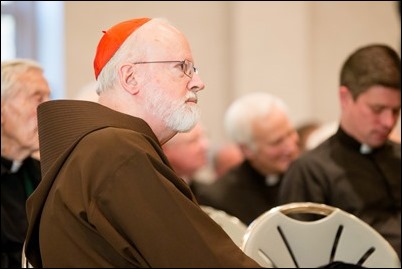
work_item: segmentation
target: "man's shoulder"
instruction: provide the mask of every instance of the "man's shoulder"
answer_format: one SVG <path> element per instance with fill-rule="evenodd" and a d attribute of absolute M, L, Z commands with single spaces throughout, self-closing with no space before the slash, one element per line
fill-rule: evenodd
<path fill-rule="evenodd" d="M 135 155 L 137 159 L 141 156 L 145 157 L 150 154 L 156 157 L 160 158 L 161 151 L 162 151 L 158 143 L 144 134 L 133 130 L 123 128 L 111 127 L 106 127 L 92 132 L 83 137 L 77 146 L 76 150 L 83 152 L 90 158 L 107 158 L 111 160 L 117 158 L 131 158 Z"/>
<path fill-rule="evenodd" d="M 102 128 L 93 131 L 87 134 L 82 140 L 83 143 L 101 143 L 97 145 L 117 147 L 116 146 L 120 146 L 132 144 L 130 145 L 141 145 L 150 144 L 150 141 L 144 133 L 130 129 L 118 127 L 108 126 L 106 127 Z"/>
<path fill-rule="evenodd" d="M 211 184 L 211 188 L 215 189 L 218 188 L 226 188 L 224 189 L 231 188 L 237 188 L 242 185 L 246 182 L 246 184 L 249 180 L 250 176 L 240 167 L 236 167 L 236 168 L 230 170 L 218 178 Z"/>
<path fill-rule="evenodd" d="M 327 141 L 313 149 L 303 152 L 295 162 L 308 163 L 319 163 L 328 161 L 333 151 L 333 150 L 332 146 L 331 148 L 329 144 Z"/>

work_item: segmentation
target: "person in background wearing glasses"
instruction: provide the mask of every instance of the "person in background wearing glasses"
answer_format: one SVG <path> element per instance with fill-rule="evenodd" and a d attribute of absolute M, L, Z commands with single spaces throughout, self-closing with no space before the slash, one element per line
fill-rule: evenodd
<path fill-rule="evenodd" d="M 239 146 L 244 156 L 244 161 L 230 170 L 211 184 L 205 187 L 199 194 L 199 202 L 204 205 L 210 206 L 224 211 L 240 219 L 244 224 L 249 224 L 262 213 L 277 205 L 277 195 L 281 181 L 281 176 L 287 169 L 290 164 L 299 154 L 298 135 L 289 118 L 286 106 L 280 99 L 265 92 L 255 92 L 243 96 L 233 102 L 225 113 L 224 125 L 229 138 Z"/>
<path fill-rule="evenodd" d="M 13 59 L 1 62 L 1 268 L 16 268 L 21 267 L 21 255 L 28 225 L 26 213 L 26 201 L 40 181 L 40 162 L 30 156 L 39 149 L 37 125 L 37 108 L 39 104 L 49 99 L 50 89 L 40 64 L 30 59 Z"/>
<path fill-rule="evenodd" d="M 28 261 L 35 267 L 67 268 L 72 267 L 119 267 L 123 268 L 136 267 L 178 268 L 203 267 L 254 267 L 259 265 L 241 251 L 222 229 L 198 205 L 188 185 L 175 173 L 162 150 L 161 146 L 179 132 L 189 131 L 196 123 L 198 118 L 198 94 L 205 86 L 197 72 L 188 41 L 182 33 L 163 19 L 138 18 L 118 23 L 105 32 L 98 45 L 94 61 L 95 76 L 98 81 L 99 103 L 80 100 L 56 100 L 45 103 L 38 108 L 39 134 L 43 178 L 37 189 L 27 202 L 29 225 L 25 251 Z"/>
<path fill-rule="evenodd" d="M 386 45 L 378 44 L 371 44 L 360 48 L 355 51 L 345 60 L 340 73 L 340 83 L 338 92 L 341 106 L 340 124 L 336 132 L 315 148 L 294 162 L 284 176 L 279 197 L 280 203 L 299 202 L 312 202 L 328 204 L 346 211 L 356 216 L 369 224 L 387 239 L 395 249 L 400 258 L 401 244 L 401 144 L 390 140 L 389 135 L 393 129 L 399 117 L 401 106 L 401 81 L 400 58 L 395 50 Z"/>

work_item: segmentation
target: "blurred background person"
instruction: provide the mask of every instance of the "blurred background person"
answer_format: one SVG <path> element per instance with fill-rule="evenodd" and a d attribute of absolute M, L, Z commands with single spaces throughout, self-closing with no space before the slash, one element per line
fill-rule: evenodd
<path fill-rule="evenodd" d="M 400 59 L 396 51 L 386 45 L 374 44 L 359 48 L 350 55 L 343 64 L 340 74 L 339 96 L 341 107 L 340 124 L 336 133 L 327 139 L 317 147 L 303 155 L 290 166 L 284 177 L 279 196 L 280 204 L 303 201 L 321 203 L 334 206 L 353 214 L 370 225 L 386 238 L 395 249 L 400 257 L 401 243 L 401 145 L 388 138 L 398 120 L 401 108 Z"/>
<path fill-rule="evenodd" d="M 339 125 L 339 121 L 330 121 L 332 122 L 327 122 L 320 125 L 315 129 L 311 131 L 311 133 L 306 137 L 305 138 L 305 150 L 309 150 L 314 148 L 326 140 L 337 132 Z M 397 124 L 389 135 L 389 139 L 395 142 L 400 143 L 400 136 L 398 133 L 398 128 L 399 130 L 398 124 Z M 400 122 L 400 119 L 397 121 Z"/>
<path fill-rule="evenodd" d="M 267 93 L 257 92 L 242 96 L 231 104 L 225 115 L 224 123 L 227 133 L 231 140 L 236 142 L 241 150 L 244 157 L 244 161 L 226 173 L 204 189 L 200 195 L 200 203 L 222 210 L 238 218 L 246 224 L 250 224 L 255 218 L 269 209 L 277 205 L 277 195 L 281 181 L 281 177 L 291 163 L 299 154 L 298 135 L 289 118 L 286 106 L 280 99 Z"/>
<path fill-rule="evenodd" d="M 244 159 L 243 154 L 239 147 L 236 143 L 225 143 L 218 146 L 213 150 L 212 155 L 212 165 L 215 176 L 215 179 L 217 179 L 224 175 L 227 171 L 241 163 Z"/>
<path fill-rule="evenodd" d="M 1 68 L 1 245 L 1 268 L 14 268 L 21 267 L 21 253 L 27 230 L 26 199 L 37 186 L 41 178 L 39 161 L 30 156 L 39 150 L 37 127 L 37 106 L 43 102 L 49 100 L 50 90 L 48 83 L 44 76 L 42 67 L 37 62 L 27 59 L 16 59 L 1 62 Z"/>
<path fill-rule="evenodd" d="M 177 134 L 162 146 L 162 148 L 175 172 L 189 185 L 197 198 L 198 188 L 202 187 L 203 183 L 196 179 L 196 173 L 207 166 L 208 158 L 209 140 L 201 123 L 197 123 L 190 131 Z"/>

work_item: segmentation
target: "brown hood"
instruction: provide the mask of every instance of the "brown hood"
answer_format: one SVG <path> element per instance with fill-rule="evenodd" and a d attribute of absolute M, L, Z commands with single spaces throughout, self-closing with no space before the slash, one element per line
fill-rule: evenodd
<path fill-rule="evenodd" d="M 143 134 L 148 137 L 150 141 L 160 147 L 160 145 L 155 135 L 147 123 L 141 119 L 124 114 L 113 110 L 94 102 L 70 100 L 56 100 L 43 103 L 38 107 L 38 113 L 39 141 L 41 154 L 41 166 L 42 178 L 41 182 L 37 188 L 27 201 L 27 214 L 29 225 L 27 233 L 26 246 L 26 255 L 31 264 L 37 267 L 41 267 L 41 261 L 35 259 L 40 256 L 38 247 L 39 245 L 39 221 L 43 206 L 55 178 L 62 164 L 78 142 L 87 134 L 99 129 L 110 127 L 126 128 Z"/>
<path fill-rule="evenodd" d="M 70 100 L 56 100 L 41 104 L 38 108 L 38 113 L 39 139 L 41 155 L 41 171 L 44 178 L 51 168 L 54 169 L 61 160 L 75 145 L 79 140 L 87 134 L 96 130 L 107 127 L 117 127 L 129 129 L 143 133 L 159 143 L 155 135 L 146 122 L 141 119 L 130 116 L 113 110 L 94 102 Z"/>

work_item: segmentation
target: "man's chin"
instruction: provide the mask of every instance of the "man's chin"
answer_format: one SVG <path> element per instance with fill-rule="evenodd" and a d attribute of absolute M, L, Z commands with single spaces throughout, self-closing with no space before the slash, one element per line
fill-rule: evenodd
<path fill-rule="evenodd" d="M 372 148 L 376 148 L 380 147 L 385 144 L 388 139 L 389 138 L 382 138 L 380 139 L 376 139 L 369 142 L 371 143 L 367 143 L 369 147 L 370 146 Z"/>
<path fill-rule="evenodd" d="M 180 133 L 184 132 L 188 132 L 189 131 L 196 125 L 197 121 L 195 121 L 192 123 L 185 124 L 187 125 L 182 124 L 179 126 L 177 126 L 176 131 Z"/>

